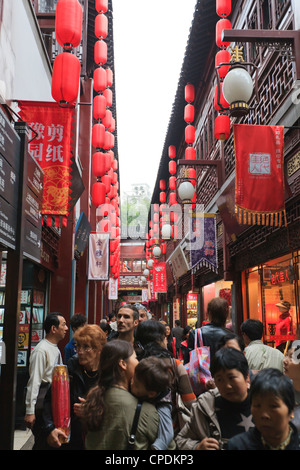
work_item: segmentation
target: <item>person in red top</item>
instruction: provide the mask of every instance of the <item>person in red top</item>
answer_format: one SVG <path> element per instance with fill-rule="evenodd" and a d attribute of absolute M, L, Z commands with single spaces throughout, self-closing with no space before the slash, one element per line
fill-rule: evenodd
<path fill-rule="evenodd" d="M 291 304 L 287 301 L 283 300 L 276 304 L 278 308 L 280 313 L 278 322 L 276 326 L 276 330 L 275 334 L 277 338 L 275 342 L 275 347 L 283 352 L 285 348 L 286 342 L 284 339 L 280 339 L 280 336 L 284 336 L 290 334 L 292 330 L 292 318 L 289 312 Z"/>

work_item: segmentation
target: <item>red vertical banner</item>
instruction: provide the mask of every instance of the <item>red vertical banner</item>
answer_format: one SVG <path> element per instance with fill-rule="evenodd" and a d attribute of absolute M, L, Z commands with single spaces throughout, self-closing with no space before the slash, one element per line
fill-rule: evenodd
<path fill-rule="evenodd" d="M 46 216 L 56 216 L 56 223 L 61 216 L 65 225 L 69 211 L 71 176 L 72 124 L 74 112 L 74 108 L 62 108 L 57 103 L 45 102 L 29 102 L 19 101 L 20 112 L 20 116 L 30 127 L 34 132 L 31 133 L 29 147 L 29 152 L 38 162 L 44 172 L 44 180 L 43 197 L 42 214 Z"/>
<path fill-rule="evenodd" d="M 167 291 L 167 282 L 166 267 L 166 263 L 164 262 L 158 262 L 160 263 L 155 263 L 153 266 L 153 291 L 157 293 L 166 293 Z"/>
<path fill-rule="evenodd" d="M 286 225 L 284 180 L 284 135 L 282 126 L 247 125 L 235 124 L 234 129 L 235 163 L 236 178 L 235 181 L 235 209 L 239 222 L 245 224 L 282 225 L 283 219 Z"/>

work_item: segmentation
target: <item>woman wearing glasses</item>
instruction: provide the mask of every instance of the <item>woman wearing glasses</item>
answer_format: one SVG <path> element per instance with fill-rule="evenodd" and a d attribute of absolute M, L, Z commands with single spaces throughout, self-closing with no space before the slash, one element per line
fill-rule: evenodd
<path fill-rule="evenodd" d="M 68 444 L 61 444 L 60 438 L 64 438 L 63 432 L 55 428 L 52 417 L 51 406 L 51 388 L 45 399 L 43 415 L 45 427 L 45 449 L 53 447 L 71 450 L 72 449 L 84 449 L 83 436 L 81 418 L 83 405 L 88 391 L 96 385 L 98 381 L 100 354 L 104 345 L 106 344 L 106 336 L 103 330 L 97 325 L 86 325 L 75 332 L 74 337 L 76 348 L 76 355 L 71 358 L 67 364 L 70 382 L 71 427 L 70 440 Z"/>

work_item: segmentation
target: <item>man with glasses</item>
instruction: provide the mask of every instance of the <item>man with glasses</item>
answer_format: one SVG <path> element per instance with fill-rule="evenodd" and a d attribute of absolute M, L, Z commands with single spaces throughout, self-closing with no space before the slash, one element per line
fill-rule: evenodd
<path fill-rule="evenodd" d="M 146 320 L 152 319 L 152 315 L 148 313 L 148 312 L 147 308 L 143 305 L 139 303 L 135 303 L 134 305 L 137 309 L 139 313 L 139 323 L 143 322 L 144 321 L 148 321 Z"/>

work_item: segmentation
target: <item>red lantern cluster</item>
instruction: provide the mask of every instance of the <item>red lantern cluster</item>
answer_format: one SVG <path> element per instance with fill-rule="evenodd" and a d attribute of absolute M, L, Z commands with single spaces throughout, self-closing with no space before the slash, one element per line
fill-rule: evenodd
<path fill-rule="evenodd" d="M 53 66 L 52 82 L 51 91 L 53 99 L 62 107 L 67 107 L 76 103 L 78 97 L 80 80 L 81 65 L 79 60 L 72 50 L 80 45 L 82 33 L 82 26 L 83 14 L 82 7 L 78 0 L 59 0 L 56 7 L 55 30 L 56 40 L 63 49 L 63 52 L 57 55 L 54 61 Z"/>
<path fill-rule="evenodd" d="M 230 43 L 222 40 L 222 33 L 224 29 L 231 29 L 231 22 L 227 18 L 231 12 L 231 0 L 216 0 L 216 11 L 220 19 L 216 25 L 216 44 L 221 49 L 217 52 L 215 60 L 215 65 L 218 75 L 219 86 L 216 84 L 214 99 L 214 108 L 219 113 L 215 120 L 214 133 L 216 139 L 223 141 L 227 139 L 230 135 L 230 118 L 225 112 L 229 105 L 225 100 L 222 89 L 222 85 L 225 77 L 231 65 L 224 65 L 229 63 L 231 58 L 230 52 L 226 50 Z"/>
<path fill-rule="evenodd" d="M 193 145 L 195 141 L 195 128 L 193 124 L 194 119 L 195 115 L 194 105 L 192 103 L 195 98 L 195 94 L 194 85 L 188 83 L 185 87 L 185 99 L 187 103 L 184 110 L 184 119 L 187 124 L 185 130 L 185 141 L 187 145 L 185 152 L 185 159 L 189 159 L 191 160 L 195 159 L 196 155 L 195 153 L 195 149 Z"/>
<path fill-rule="evenodd" d="M 97 14 L 95 18 L 94 31 L 96 39 L 94 50 L 94 57 L 95 67 L 93 75 L 94 98 L 93 99 L 93 117 L 94 121 L 92 129 L 92 144 L 95 150 L 92 157 L 92 172 L 96 180 L 92 187 L 92 203 L 98 210 L 97 214 L 101 219 L 98 223 L 97 229 L 101 232 L 110 233 L 110 275 L 115 278 L 119 278 L 120 272 L 120 220 L 119 199 L 118 192 L 119 186 L 117 168 L 118 170 L 118 162 L 115 158 L 113 150 L 115 144 L 114 140 L 115 122 L 111 109 L 113 102 L 113 94 L 111 89 L 113 82 L 113 74 L 111 69 L 107 65 L 107 60 L 108 54 L 106 40 L 109 33 L 109 24 L 107 16 L 108 8 L 108 0 L 95 0 L 95 6 Z"/>

